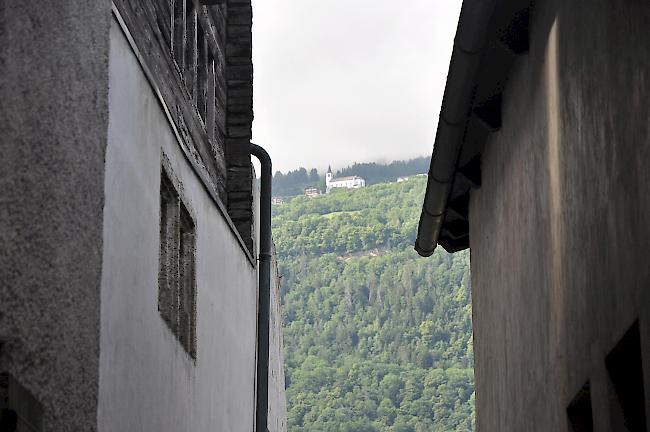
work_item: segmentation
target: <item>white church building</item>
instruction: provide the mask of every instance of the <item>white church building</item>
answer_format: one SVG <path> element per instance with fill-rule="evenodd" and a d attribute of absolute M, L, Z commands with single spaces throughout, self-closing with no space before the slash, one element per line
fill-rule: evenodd
<path fill-rule="evenodd" d="M 328 167 L 328 170 L 326 174 L 326 193 L 328 193 L 334 188 L 345 188 L 349 189 L 358 188 L 362 188 L 366 186 L 365 179 L 358 176 L 349 176 L 333 178 L 331 167 Z"/>

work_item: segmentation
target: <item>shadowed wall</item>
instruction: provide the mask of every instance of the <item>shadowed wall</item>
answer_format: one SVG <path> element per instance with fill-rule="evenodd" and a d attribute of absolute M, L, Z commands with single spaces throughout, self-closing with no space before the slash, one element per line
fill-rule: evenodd
<path fill-rule="evenodd" d="M 503 127 L 489 138 L 482 160 L 483 186 L 471 194 L 470 227 L 474 320 L 478 431 L 570 431 L 566 410 L 585 383 L 589 382 L 595 431 L 621 430 L 605 358 L 638 318 L 646 394 L 650 375 L 650 316 L 648 312 L 650 279 L 650 112 L 647 101 L 650 96 L 650 44 L 647 37 L 650 6 L 644 1 L 602 1 L 538 2 L 531 16 L 531 51 L 517 60 L 503 95 Z"/>

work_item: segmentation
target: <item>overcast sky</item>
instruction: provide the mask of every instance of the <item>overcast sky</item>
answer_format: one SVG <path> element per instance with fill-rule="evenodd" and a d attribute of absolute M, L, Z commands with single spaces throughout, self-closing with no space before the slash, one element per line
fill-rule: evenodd
<path fill-rule="evenodd" d="M 273 159 L 275 170 L 287 171 L 301 166 L 323 170 L 330 164 L 336 169 L 354 162 L 387 161 L 431 154 L 460 7 L 462 0 L 253 0 L 254 111 L 253 140 L 268 149 Z"/>

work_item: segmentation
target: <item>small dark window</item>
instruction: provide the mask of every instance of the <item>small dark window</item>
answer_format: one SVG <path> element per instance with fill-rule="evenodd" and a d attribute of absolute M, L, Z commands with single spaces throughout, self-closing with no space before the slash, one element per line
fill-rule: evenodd
<path fill-rule="evenodd" d="M 5 432 L 41 432 L 43 420 L 43 409 L 41 404 L 11 375 L 7 373 L 0 373 L 0 431 Z"/>
<path fill-rule="evenodd" d="M 179 339 L 181 343 L 194 359 L 196 356 L 196 305 L 195 272 L 195 227 L 190 215 L 181 203 L 180 222 L 180 236 L 179 259 L 180 264 L 179 295 L 179 309 L 178 332 Z"/>
<path fill-rule="evenodd" d="M 610 387 L 613 404 L 612 414 L 613 430 L 622 430 L 623 426 L 628 432 L 646 432 L 646 426 L 645 401 L 639 328 L 638 320 L 631 327 L 607 356 L 605 361 L 610 380 Z"/>
<path fill-rule="evenodd" d="M 172 38 L 172 55 L 180 71 L 183 71 L 185 66 L 184 61 L 185 53 L 184 55 L 185 35 L 185 14 L 186 0 L 173 0 Z"/>
<path fill-rule="evenodd" d="M 172 39 L 172 55 L 183 77 L 187 89 L 190 94 L 191 98 L 195 99 L 195 87 L 197 67 L 197 14 L 192 0 L 173 0 Z"/>
<path fill-rule="evenodd" d="M 164 43 L 169 47 L 172 42 L 171 33 L 172 32 L 174 16 L 171 12 L 170 6 L 171 6 L 170 0 L 156 0 L 154 3 L 154 8 L 156 16 L 157 26 Z"/>
<path fill-rule="evenodd" d="M 198 25 L 197 29 L 198 29 L 197 41 L 198 45 L 197 54 L 197 108 L 201 118 L 205 122 L 207 118 L 208 66 L 208 62 L 209 52 L 208 45 L 202 25 Z"/>
<path fill-rule="evenodd" d="M 214 56 L 208 38 L 211 34 L 209 20 L 206 16 L 199 17 L 199 12 L 204 13 L 202 9 L 196 9 L 192 0 L 171 0 L 173 11 L 171 31 L 172 35 L 171 48 L 173 58 L 183 79 L 190 98 L 194 103 L 201 119 L 206 126 L 210 138 L 214 137 L 211 125 L 215 123 L 215 75 Z"/>
<path fill-rule="evenodd" d="M 207 91 L 206 105 L 207 103 L 207 118 L 206 129 L 211 139 L 216 138 L 215 129 L 217 128 L 216 119 L 216 112 L 215 99 L 216 87 L 215 64 L 214 58 L 209 50 L 208 70 Z M 212 125 L 212 128 L 207 126 Z"/>
<path fill-rule="evenodd" d="M 567 413 L 571 427 L 573 432 L 593 432 L 593 425 L 592 408 L 590 390 L 590 384 L 588 381 L 580 390 L 567 408 Z"/>
<path fill-rule="evenodd" d="M 159 286 L 158 307 L 162 318 L 187 352 L 196 359 L 196 292 L 195 269 L 195 224 L 186 208 L 173 184 L 163 169 L 161 177 L 160 198 L 161 205 L 160 220 L 160 240 L 159 273 L 158 282 Z"/>
<path fill-rule="evenodd" d="M 198 70 L 197 85 L 197 108 L 201 117 L 206 125 L 214 123 L 215 109 L 214 104 L 215 82 L 214 59 L 210 46 L 206 32 L 202 24 L 198 26 L 198 35 L 197 39 L 198 43 L 197 66 Z M 210 132 L 210 128 L 205 128 Z"/>
<path fill-rule="evenodd" d="M 185 48 L 185 65 L 184 74 L 186 86 L 191 98 L 196 100 L 196 85 L 195 87 L 197 68 L 197 18 L 196 11 L 191 0 L 188 0 L 186 4 L 185 29 L 186 27 Z"/>

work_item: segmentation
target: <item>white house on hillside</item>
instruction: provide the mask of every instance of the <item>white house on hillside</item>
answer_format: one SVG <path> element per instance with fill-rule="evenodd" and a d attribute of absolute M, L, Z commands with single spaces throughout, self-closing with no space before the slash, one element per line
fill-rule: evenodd
<path fill-rule="evenodd" d="M 312 198 L 316 197 L 320 195 L 320 190 L 316 187 L 311 186 L 304 189 L 304 195 L 310 198 Z"/>
<path fill-rule="evenodd" d="M 366 183 L 364 179 L 358 176 L 350 176 L 333 178 L 331 167 L 328 167 L 328 170 L 326 174 L 326 193 L 330 192 L 332 188 L 346 188 L 350 189 L 355 188 L 361 188 L 365 187 Z"/>

